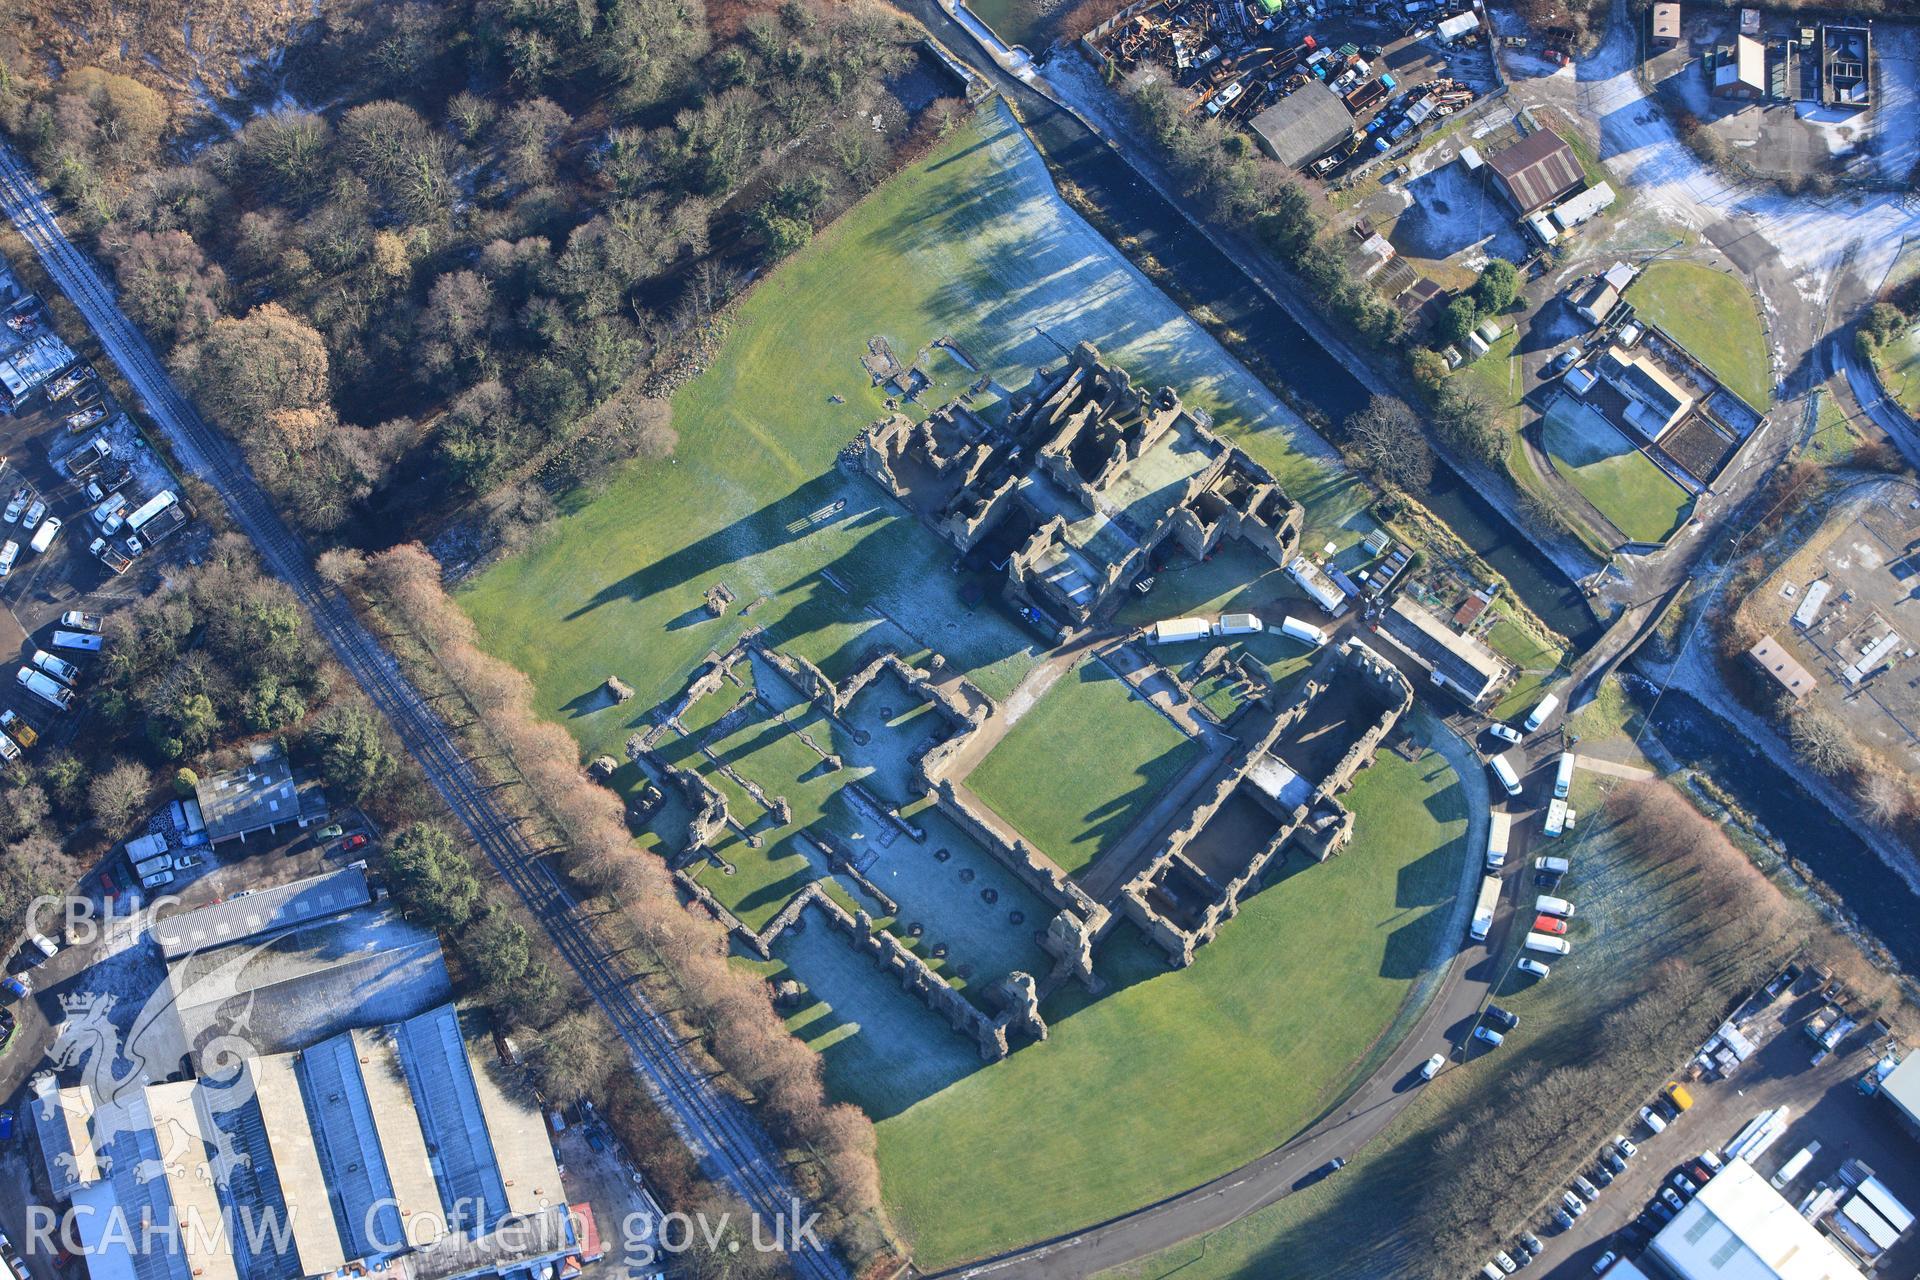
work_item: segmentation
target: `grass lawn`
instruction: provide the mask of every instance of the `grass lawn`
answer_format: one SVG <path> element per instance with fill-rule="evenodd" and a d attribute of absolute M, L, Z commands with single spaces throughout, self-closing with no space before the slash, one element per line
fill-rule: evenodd
<path fill-rule="evenodd" d="M 1542 639 L 1496 604 L 1497 620 L 1482 637 L 1495 651 L 1516 665 L 1519 674 L 1513 686 L 1491 712 L 1495 718 L 1510 719 L 1530 709 L 1542 695 L 1544 685 L 1566 673 L 1566 651 L 1560 646 Z"/>
<path fill-rule="evenodd" d="M 1284 1141 L 1337 1099 L 1420 979 L 1452 953 L 1447 918 L 1460 888 L 1467 806 L 1460 782 L 1437 753 L 1415 764 L 1385 752 L 1345 798 L 1359 816 L 1354 844 L 1324 865 L 1293 855 L 1185 971 L 1168 971 L 1162 956 L 1124 926 L 1099 951 L 1099 967 L 1113 988 L 1096 1000 L 1071 987 L 1047 1006 L 1051 1039 L 1021 1048 L 1003 1062 L 975 1069 L 879 1123 L 883 1185 L 923 1269 L 932 1269 L 1104 1219 L 1217 1175 Z M 898 1046 L 901 1072 L 916 1072 L 914 1045 Z"/>
<path fill-rule="evenodd" d="M 1878 352 L 1876 361 L 1882 381 L 1888 393 L 1896 399 L 1910 415 L 1920 416 L 1920 326 L 1916 326 Z"/>
<path fill-rule="evenodd" d="M 1135 817 L 1200 756 L 1201 748 L 1155 708 L 1140 698 L 1103 663 L 1086 659 L 1064 675 L 1014 725 L 965 781 L 976 795 L 1072 877 L 1079 874 L 1128 829 Z"/>
<path fill-rule="evenodd" d="M 1651 262 L 1628 288 L 1625 297 L 1643 316 L 1671 335 L 1740 397 L 1762 413 L 1771 406 L 1773 377 L 1765 332 L 1752 296 L 1736 276 L 1695 263 L 1669 259 Z"/>
<path fill-rule="evenodd" d="M 682 683 L 708 650 L 724 649 L 750 624 L 840 679 L 878 642 L 916 654 L 936 649 L 995 697 L 1007 694 L 1032 662 L 1032 637 L 998 604 L 964 607 L 952 550 L 866 482 L 834 466 L 839 450 L 886 409 L 858 361 L 870 337 L 886 336 L 903 359 L 946 334 L 1004 385 L 1025 386 L 1034 368 L 1060 358 L 1055 342 L 1093 341 L 1145 385 L 1173 385 L 1307 504 L 1314 525 L 1335 528 L 1353 516 L 1361 495 L 1328 446 L 1059 200 L 1041 160 L 1001 107 L 986 109 L 931 155 L 880 188 L 752 291 L 709 369 L 674 396 L 675 458 L 623 467 L 602 488 L 574 500 L 545 542 L 476 576 L 459 594 L 489 648 L 533 679 L 537 705 L 564 723 L 588 752 L 611 751 Z M 621 675 L 640 695 L 623 707 L 606 707 L 590 695 L 609 673 Z M 706 618 L 700 597 L 715 582 L 728 584 L 740 602 L 722 619 Z M 972 378 L 941 353 L 931 365 L 945 383 Z"/>
<path fill-rule="evenodd" d="M 1500 422 L 1509 431 L 1517 430 L 1521 416 L 1520 408 L 1525 389 L 1521 363 L 1516 351 L 1520 331 L 1503 318 L 1510 331 L 1491 345 L 1487 353 L 1464 365 L 1451 376 L 1479 384 L 1497 408 Z"/>
<path fill-rule="evenodd" d="M 1735 922 L 1722 924 L 1701 915 L 1696 902 L 1696 868 L 1684 853 L 1650 856 L 1627 847 L 1607 821 L 1602 798 L 1611 785 L 1586 772 L 1576 778 L 1573 798 L 1582 818 L 1573 872 L 1562 881 L 1562 892 L 1579 903 L 1572 957 L 1553 961 L 1551 978 L 1535 981 L 1510 969 L 1520 938 L 1516 930 L 1505 959 L 1509 972 L 1495 996 L 1521 1019 L 1498 1052 L 1443 1071 L 1381 1135 L 1359 1153 L 1339 1175 L 1280 1201 L 1206 1237 L 1171 1248 L 1113 1275 L 1200 1280 L 1358 1280 L 1409 1273 L 1430 1262 L 1420 1216 L 1438 1158 L 1431 1149 L 1437 1136 L 1464 1115 L 1507 1096 L 1512 1067 L 1524 1062 L 1547 1068 L 1580 1063 L 1607 1050 L 1597 1034 L 1605 1016 L 1646 988 L 1660 964 L 1674 958 L 1691 962 L 1690 981 L 1716 974 L 1734 951 L 1747 952 L 1751 941 Z M 1604 1117 L 1620 1117 L 1617 1128 L 1664 1076 L 1650 1073 L 1643 1091 L 1618 1099 L 1594 1099 Z M 1523 1206 L 1514 1206 L 1514 1227 L 1522 1226 Z M 1660 1073 L 1664 1064 L 1646 1064 L 1646 1072 Z"/>
<path fill-rule="evenodd" d="M 1807 445 L 1808 454 L 1816 461 L 1826 465 L 1843 465 L 1850 460 L 1860 441 L 1840 404 L 1838 397 L 1833 390 L 1824 388 L 1818 392 L 1819 404 L 1815 430 Z"/>
<path fill-rule="evenodd" d="M 1548 410 L 1542 422 L 1542 445 L 1559 472 L 1631 541 L 1661 543 L 1683 522 L 1693 502 L 1688 494 L 1617 429 L 1571 397 L 1561 396 Z"/>

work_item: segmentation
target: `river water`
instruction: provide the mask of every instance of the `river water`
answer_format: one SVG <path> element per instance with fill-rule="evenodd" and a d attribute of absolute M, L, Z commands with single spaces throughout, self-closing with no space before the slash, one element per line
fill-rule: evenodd
<path fill-rule="evenodd" d="M 1661 698 L 1648 718 L 1659 738 L 1678 759 L 1707 773 L 1837 894 L 1909 972 L 1920 972 L 1920 908 L 1910 887 L 1843 823 L 1801 787 L 1789 772 L 1755 749 L 1688 694 L 1670 691 Z"/>

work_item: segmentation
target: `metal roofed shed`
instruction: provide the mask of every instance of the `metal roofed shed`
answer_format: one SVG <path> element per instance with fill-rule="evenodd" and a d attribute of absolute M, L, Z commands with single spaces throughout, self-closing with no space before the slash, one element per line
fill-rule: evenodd
<path fill-rule="evenodd" d="M 1437 24 L 1435 30 L 1438 37 L 1444 41 L 1452 41 L 1476 29 L 1479 24 L 1477 13 L 1469 10 L 1444 19 Z"/>
<path fill-rule="evenodd" d="M 349 1260 L 330 1206 L 328 1188 L 294 1068 L 294 1056 L 289 1054 L 248 1059 L 247 1067 L 289 1216 L 292 1239 L 304 1275 L 318 1275 L 339 1269 Z"/>
<path fill-rule="evenodd" d="M 222 1208 L 216 1187 L 217 1173 L 209 1157 L 209 1135 L 213 1127 L 200 1082 L 190 1080 L 148 1086 L 148 1106 L 165 1158 L 160 1165 L 176 1213 L 183 1221 L 179 1245 L 196 1280 L 239 1280 L 233 1249 L 225 1240 L 211 1236 L 206 1228 L 223 1221 Z"/>
<path fill-rule="evenodd" d="M 426 1140 L 437 1155 L 444 1202 L 455 1208 L 451 1226 L 462 1232 L 487 1232 L 507 1211 L 507 1195 L 454 1008 L 448 1004 L 400 1024 L 395 1028 L 398 1048 Z"/>
<path fill-rule="evenodd" d="M 352 865 L 330 873 L 236 897 L 209 906 L 163 918 L 154 922 L 150 932 L 164 959 L 173 960 L 204 947 L 220 946 L 252 937 L 267 935 L 307 922 L 340 914 L 373 900 L 363 869 Z"/>
<path fill-rule="evenodd" d="M 1289 167 L 1296 168 L 1327 151 L 1349 135 L 1353 126 L 1353 116 L 1339 96 L 1320 80 L 1310 80 L 1304 87 L 1257 113 L 1250 122 L 1249 127 L 1259 144 L 1272 158 Z"/>
<path fill-rule="evenodd" d="M 1920 1140 L 1920 1051 L 1908 1055 L 1895 1070 L 1882 1081 L 1878 1095 L 1887 1100 L 1906 1120 L 1917 1140 Z"/>
<path fill-rule="evenodd" d="M 538 1100 L 520 1072 L 507 1067 L 494 1050 L 491 1029 L 482 1013 L 469 1009 L 457 1014 L 479 1102 L 492 1140 L 510 1214 L 531 1215 L 554 1205 L 566 1205 L 560 1173 Z"/>
<path fill-rule="evenodd" d="M 1539 210 L 1582 188 L 1585 184 L 1584 170 L 1571 146 L 1552 130 L 1541 129 L 1488 158 L 1487 165 L 1496 185 L 1522 216 Z"/>
<path fill-rule="evenodd" d="M 1453 690 L 1470 705 L 1478 705 L 1511 674 L 1511 666 L 1478 639 L 1452 631 L 1430 611 L 1402 597 L 1380 614 L 1378 632 L 1429 671 L 1436 683 Z"/>
<path fill-rule="evenodd" d="M 392 1186 L 351 1038 L 341 1034 L 299 1053 L 294 1063 L 308 1119 L 342 1239 L 351 1257 L 365 1257 L 392 1251 L 381 1244 L 401 1241 L 402 1231 Z"/>
<path fill-rule="evenodd" d="M 1756 642 L 1747 652 L 1748 659 L 1782 691 L 1798 700 L 1807 696 L 1818 684 L 1818 679 L 1769 635 Z"/>
<path fill-rule="evenodd" d="M 1697 1194 L 1650 1242 L 1645 1257 L 1677 1280 L 1863 1280 L 1862 1274 L 1843 1254 L 1743 1159 L 1735 1159 L 1702 1187 Z"/>
<path fill-rule="evenodd" d="M 318 781 L 303 772 L 296 776 L 283 752 L 269 744 L 257 743 L 252 745 L 252 761 L 247 767 L 202 778 L 196 785 L 196 797 L 209 839 L 216 844 L 265 830 L 270 832 L 289 822 L 302 827 L 327 821 L 328 805 Z"/>
<path fill-rule="evenodd" d="M 1611 206 L 1615 199 L 1615 193 L 1609 184 L 1602 182 L 1564 201 L 1552 209 L 1552 218 L 1559 227 L 1568 231 L 1597 216 Z"/>
<path fill-rule="evenodd" d="M 433 1170 L 433 1160 L 400 1057 L 398 1041 L 392 1027 L 355 1029 L 351 1034 L 401 1217 L 411 1246 L 422 1247 L 446 1234 L 446 1215 Z"/>

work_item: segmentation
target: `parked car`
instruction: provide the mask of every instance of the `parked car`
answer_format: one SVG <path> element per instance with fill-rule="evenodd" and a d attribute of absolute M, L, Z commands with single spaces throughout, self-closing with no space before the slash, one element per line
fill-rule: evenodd
<path fill-rule="evenodd" d="M 1516 961 L 1516 966 L 1520 971 L 1539 978 L 1545 978 L 1549 976 L 1551 971 L 1550 966 L 1531 957 L 1524 956 Z"/>
<path fill-rule="evenodd" d="M 1523 1231 L 1518 1234 L 1517 1238 L 1520 1245 L 1528 1254 L 1536 1256 L 1543 1251 L 1543 1246 L 1540 1240 L 1530 1232 Z"/>
<path fill-rule="evenodd" d="M 1563 1207 L 1555 1209 L 1553 1221 L 1561 1231 L 1570 1230 L 1574 1224 L 1574 1217 Z"/>
<path fill-rule="evenodd" d="M 1567 1191 L 1563 1193 L 1561 1204 L 1567 1212 L 1577 1219 L 1586 1212 L 1587 1204 L 1571 1191 Z"/>
<path fill-rule="evenodd" d="M 314 844 L 321 845 L 339 838 L 345 834 L 344 826 L 340 824 L 332 824 L 318 831 L 314 837 Z"/>
<path fill-rule="evenodd" d="M 1614 1135 L 1613 1145 L 1623 1157 L 1630 1159 L 1637 1155 L 1638 1149 L 1636 1145 L 1623 1135 Z"/>
<path fill-rule="evenodd" d="M 335 853 L 340 854 L 350 853 L 365 847 L 368 843 L 368 837 L 363 833 L 357 833 L 340 841 L 335 849 Z"/>
<path fill-rule="evenodd" d="M 1698 1186 L 1689 1178 L 1685 1172 L 1675 1172 L 1670 1179 L 1670 1184 L 1686 1198 L 1691 1199 L 1698 1191 Z"/>
<path fill-rule="evenodd" d="M 11 1108 L 0 1108 L 0 1146 L 10 1143 L 13 1135 L 14 1127 L 14 1114 Z"/>
<path fill-rule="evenodd" d="M 1558 917 L 1544 914 L 1539 914 L 1535 919 L 1531 927 L 1533 931 L 1555 935 L 1565 935 L 1568 931 L 1568 926 L 1566 921 Z"/>
<path fill-rule="evenodd" d="M 1504 1037 L 1501 1032 L 1483 1024 L 1476 1027 L 1473 1033 L 1474 1038 L 1481 1040 L 1496 1048 L 1502 1044 Z"/>
<path fill-rule="evenodd" d="M 1603 1189 L 1611 1185 L 1615 1175 L 1607 1167 L 1604 1161 L 1596 1162 L 1590 1179 Z"/>
<path fill-rule="evenodd" d="M 1588 1202 L 1593 1202 L 1597 1200 L 1600 1190 L 1590 1181 L 1582 1175 L 1575 1175 L 1571 1181 L 1574 1189 Z"/>
<path fill-rule="evenodd" d="M 35 499 L 21 517 L 20 522 L 23 531 L 31 531 L 45 514 L 47 509 L 47 504 L 42 500 Z"/>
<path fill-rule="evenodd" d="M 1596 1261 L 1592 1269 L 1592 1274 L 1599 1275 L 1606 1271 L 1617 1260 L 1618 1255 L 1615 1251 L 1609 1250 Z"/>
<path fill-rule="evenodd" d="M 1522 741 L 1523 736 L 1519 731 L 1504 723 L 1495 723 L 1489 726 L 1488 732 L 1497 739 L 1512 744 L 1516 744 Z"/>
<path fill-rule="evenodd" d="M 1667 1123 L 1653 1107 L 1642 1107 L 1638 1113 L 1640 1121 L 1646 1126 L 1651 1133 L 1656 1134 L 1664 1131 Z"/>
<path fill-rule="evenodd" d="M 1504 1031 L 1509 1031 L 1516 1027 L 1519 1021 L 1519 1016 L 1496 1004 L 1489 1004 L 1485 1011 L 1485 1017 L 1497 1024 Z"/>
<path fill-rule="evenodd" d="M 1676 1213 L 1684 1207 L 1685 1202 L 1672 1187 L 1663 1187 L 1660 1192 L 1660 1200 Z"/>
<path fill-rule="evenodd" d="M 1422 1080 L 1431 1081 L 1445 1065 L 1446 1055 L 1442 1053 L 1435 1053 L 1425 1062 L 1420 1072 Z"/>
<path fill-rule="evenodd" d="M 1675 1215 L 1675 1210 L 1667 1205 L 1663 1200 L 1656 1199 L 1649 1206 L 1649 1210 L 1658 1220 L 1662 1224 L 1670 1222 Z"/>
<path fill-rule="evenodd" d="M 72 610 L 63 613 L 60 620 L 62 627 L 73 630 L 97 635 L 102 629 L 103 621 L 100 615 L 76 610 Z"/>
<path fill-rule="evenodd" d="M 24 486 L 17 489 L 12 496 L 0 518 L 9 524 L 17 523 L 31 499 L 31 490 Z"/>
<path fill-rule="evenodd" d="M 1512 1275 L 1518 1270 L 1517 1265 L 1511 1257 L 1502 1250 L 1494 1256 L 1494 1263 L 1501 1273 Z"/>
<path fill-rule="evenodd" d="M 1610 1147 L 1602 1150 L 1601 1161 L 1615 1176 L 1626 1171 L 1626 1162 L 1618 1152 Z"/>
<path fill-rule="evenodd" d="M 25 975 L 0 977 L 0 991 L 4 991 L 10 998 L 17 1000 L 24 999 L 31 995 L 32 990 L 30 978 Z"/>

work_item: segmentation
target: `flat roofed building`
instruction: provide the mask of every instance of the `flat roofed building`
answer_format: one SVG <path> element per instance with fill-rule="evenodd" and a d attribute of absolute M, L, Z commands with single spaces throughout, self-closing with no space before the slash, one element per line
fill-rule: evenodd
<path fill-rule="evenodd" d="M 1769 635 L 1756 642 L 1746 653 L 1751 663 L 1781 691 L 1797 699 L 1805 698 L 1819 684 L 1816 677 Z"/>
<path fill-rule="evenodd" d="M 1681 6 L 1677 3 L 1663 2 L 1654 4 L 1652 11 L 1652 38 L 1657 46 L 1669 48 L 1678 44 L 1681 38 Z"/>
<path fill-rule="evenodd" d="M 203 948 L 222 946 L 243 940 L 269 937 L 296 926 L 344 913 L 373 900 L 363 868 L 352 866 L 314 877 L 236 897 L 205 907 L 156 920 L 150 931 L 164 958 L 171 961 Z"/>
<path fill-rule="evenodd" d="M 470 1011 L 460 1014 L 460 1027 L 480 1106 L 491 1138 L 510 1213 L 528 1216 L 565 1200 L 560 1175 L 537 1100 L 522 1075 L 509 1070 L 494 1051 L 492 1032 L 479 1014 Z"/>
<path fill-rule="evenodd" d="M 1324 82 L 1310 79 L 1305 86 L 1256 114 L 1248 125 L 1259 144 L 1274 160 L 1290 167 L 1298 167 L 1326 152 L 1351 133 L 1355 119 L 1344 102 Z"/>
<path fill-rule="evenodd" d="M 328 813 L 326 798 L 317 780 L 293 771 L 284 753 L 270 744 L 256 743 L 251 747 L 252 759 L 247 767 L 209 776 L 196 784 L 196 798 L 209 840 L 215 844 L 263 831 L 271 832 L 290 822 L 302 828 L 327 821 Z"/>
<path fill-rule="evenodd" d="M 1404 598 L 1397 599 L 1379 618 L 1379 632 L 1429 672 L 1436 683 L 1448 688 L 1470 705 L 1479 705 L 1511 675 L 1511 666 L 1478 639 L 1454 631 L 1430 611 Z"/>
<path fill-rule="evenodd" d="M 176 1214 L 181 1250 L 196 1280 L 239 1280 L 234 1251 L 223 1238 L 224 1216 L 216 1186 L 223 1174 L 212 1164 L 212 1121 L 206 1110 L 204 1092 L 197 1080 L 150 1085 L 147 1090 L 148 1107 L 161 1148 L 167 1155 L 160 1165 Z"/>
<path fill-rule="evenodd" d="M 402 1235 L 392 1187 L 367 1094 L 350 1038 L 343 1034 L 296 1054 L 295 1069 L 341 1236 L 351 1257 L 367 1257 L 393 1252 Z"/>
<path fill-rule="evenodd" d="M 47 1086 L 40 1089 L 30 1106 L 48 1175 L 50 1193 L 57 1202 L 70 1199 L 77 1190 L 100 1181 L 103 1173 L 95 1150 L 91 1128 L 94 1110 L 92 1091 L 84 1086 L 51 1087 L 49 1076 Z"/>
<path fill-rule="evenodd" d="M 1736 1159 L 1699 1189 L 1698 1194 L 1652 1240 L 1642 1261 L 1676 1280 L 1864 1280 L 1860 1271 L 1825 1237 L 1744 1160 Z"/>
<path fill-rule="evenodd" d="M 1585 172 L 1572 146 L 1551 130 L 1541 129 L 1490 157 L 1486 164 L 1497 186 L 1521 215 L 1533 213 L 1583 188 L 1585 184 Z"/>
<path fill-rule="evenodd" d="M 445 1234 L 447 1216 L 433 1171 L 432 1160 L 392 1028 L 357 1029 L 351 1033 L 397 1203 L 411 1246 L 422 1247 Z"/>
<path fill-rule="evenodd" d="M 288 1213 L 288 1226 L 303 1275 L 318 1275 L 337 1270 L 350 1260 L 331 1209 L 327 1183 L 295 1071 L 293 1054 L 248 1059 L 246 1065 Z"/>
<path fill-rule="evenodd" d="M 1822 30 L 1820 61 L 1820 95 L 1822 105 L 1860 111 L 1871 105 L 1871 33 L 1868 27 L 1826 23 Z"/>
<path fill-rule="evenodd" d="M 1880 1085 L 1879 1094 L 1906 1120 L 1916 1137 L 1920 1139 L 1920 1051 L 1908 1055 L 1900 1064 Z"/>
<path fill-rule="evenodd" d="M 508 1211 L 508 1196 L 453 1006 L 444 1006 L 397 1025 L 395 1030 L 399 1051 L 426 1141 L 436 1154 L 436 1170 L 445 1203 L 455 1208 L 451 1228 L 458 1231 L 485 1233 Z"/>

